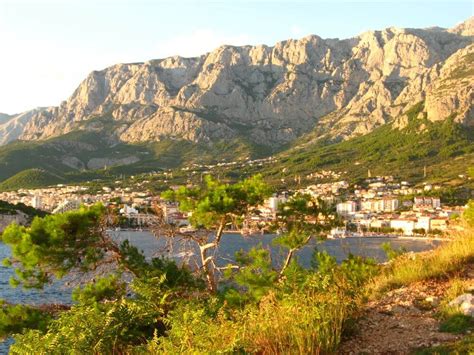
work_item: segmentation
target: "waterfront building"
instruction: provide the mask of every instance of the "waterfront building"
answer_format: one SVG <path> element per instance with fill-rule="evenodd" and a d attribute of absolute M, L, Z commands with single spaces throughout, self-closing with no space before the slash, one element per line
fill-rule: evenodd
<path fill-rule="evenodd" d="M 415 227 L 417 229 L 423 229 L 427 232 L 431 230 L 431 218 L 427 216 L 420 216 L 422 217 L 418 217 Z"/>
<path fill-rule="evenodd" d="M 413 235 L 413 229 L 415 229 L 416 221 L 416 219 L 394 219 L 390 221 L 390 227 L 396 230 L 402 230 L 405 235 Z"/>
<path fill-rule="evenodd" d="M 414 198 L 414 208 L 418 210 L 427 209 L 433 209 L 440 208 L 441 206 L 440 199 L 435 197 L 423 197 L 419 196 Z"/>

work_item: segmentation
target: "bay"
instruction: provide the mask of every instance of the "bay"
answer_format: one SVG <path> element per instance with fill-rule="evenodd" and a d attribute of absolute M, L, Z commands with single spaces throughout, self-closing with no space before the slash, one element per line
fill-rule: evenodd
<path fill-rule="evenodd" d="M 373 258 L 380 262 L 386 261 L 386 256 L 381 247 L 383 243 L 389 242 L 394 249 L 404 248 L 408 251 L 419 252 L 429 250 L 438 247 L 442 242 L 438 240 L 382 237 L 372 237 L 368 238 L 356 238 L 334 239 L 319 242 L 313 241 L 295 255 L 304 267 L 309 267 L 315 248 L 321 251 L 326 251 L 340 262 L 347 258 L 349 253 L 356 255 Z M 113 231 L 111 236 L 118 242 L 128 239 L 132 245 L 143 251 L 147 258 L 162 256 L 172 258 L 180 262 L 186 262 L 192 265 L 197 263 L 198 248 L 192 244 L 186 245 L 183 241 L 171 243 L 163 238 L 155 238 L 151 233 L 144 231 Z M 0 265 L 0 298 L 14 304 L 30 304 L 34 305 L 59 303 L 66 304 L 71 304 L 71 288 L 66 286 L 63 282 L 56 282 L 46 287 L 42 290 L 25 290 L 20 287 L 12 288 L 9 284 L 9 278 L 15 274 L 11 268 Z M 278 267 L 284 259 L 284 251 L 272 243 L 276 235 L 258 235 L 250 237 L 244 237 L 238 234 L 224 234 L 218 252 L 218 259 L 217 264 L 223 266 L 232 261 L 236 252 L 242 250 L 247 251 L 254 247 L 261 246 L 269 250 L 276 267 Z M 11 251 L 8 246 L 0 242 L 0 260 L 10 256 Z M 7 354 L 10 340 L 0 344 L 0 354 Z"/>

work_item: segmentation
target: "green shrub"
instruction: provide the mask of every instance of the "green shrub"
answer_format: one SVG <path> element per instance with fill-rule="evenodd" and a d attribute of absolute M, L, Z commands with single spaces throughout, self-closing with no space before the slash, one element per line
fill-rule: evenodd
<path fill-rule="evenodd" d="M 39 309 L 23 305 L 14 305 L 8 304 L 4 301 L 0 299 L 0 339 L 14 333 L 21 333 L 26 329 L 39 329 L 44 330 L 51 319 L 50 314 Z"/>
<path fill-rule="evenodd" d="M 440 331 L 444 332 L 455 333 L 463 333 L 474 328 L 474 319 L 467 315 L 465 315 L 458 311 L 453 311 L 450 315 L 446 316 L 446 318 L 441 322 L 440 327 Z"/>

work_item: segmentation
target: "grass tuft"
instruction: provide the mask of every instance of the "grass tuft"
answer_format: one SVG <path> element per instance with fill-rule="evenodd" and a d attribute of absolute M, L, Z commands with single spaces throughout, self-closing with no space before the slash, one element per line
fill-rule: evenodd
<path fill-rule="evenodd" d="M 415 254 L 404 254 L 393 260 L 374 281 L 374 288 L 376 292 L 381 292 L 420 281 L 445 277 L 461 269 L 468 263 L 474 262 L 474 231 L 470 230 L 456 235 L 454 240 L 446 243 L 431 252 Z"/>

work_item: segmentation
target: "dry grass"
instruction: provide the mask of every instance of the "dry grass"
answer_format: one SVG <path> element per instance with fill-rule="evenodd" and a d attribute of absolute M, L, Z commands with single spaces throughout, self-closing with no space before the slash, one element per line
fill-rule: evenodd
<path fill-rule="evenodd" d="M 455 235 L 452 241 L 446 243 L 434 250 L 429 252 L 416 254 L 406 254 L 399 257 L 389 264 L 375 280 L 372 286 L 376 293 L 399 287 L 420 281 L 436 278 L 448 277 L 454 272 L 462 269 L 466 264 L 474 262 L 474 231 L 472 229 Z"/>
<path fill-rule="evenodd" d="M 248 314 L 243 336 L 245 351 L 267 354 L 323 354 L 335 352 L 341 340 L 343 325 L 348 315 L 348 303 L 336 296 L 328 294 L 310 298 L 306 295 L 294 295 L 294 298 L 278 301 L 271 295 L 263 300 L 258 310 Z"/>

